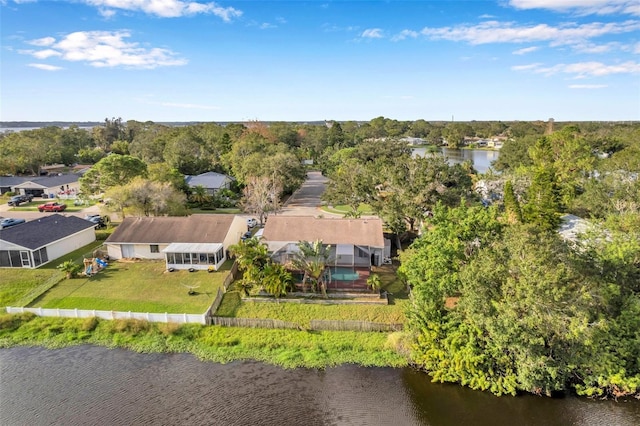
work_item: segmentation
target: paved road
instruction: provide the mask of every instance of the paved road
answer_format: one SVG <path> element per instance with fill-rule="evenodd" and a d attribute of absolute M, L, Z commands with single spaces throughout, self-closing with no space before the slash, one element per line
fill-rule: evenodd
<path fill-rule="evenodd" d="M 316 216 L 322 215 L 326 217 L 333 216 L 339 217 L 342 215 L 334 215 L 321 210 L 320 207 L 322 205 L 321 196 L 325 189 L 328 179 L 319 172 L 315 171 L 307 172 L 307 179 L 303 184 L 285 203 L 278 215 Z"/>

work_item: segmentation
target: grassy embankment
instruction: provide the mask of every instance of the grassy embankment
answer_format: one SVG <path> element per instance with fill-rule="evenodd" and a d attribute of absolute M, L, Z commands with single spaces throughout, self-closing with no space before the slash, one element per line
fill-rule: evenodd
<path fill-rule="evenodd" d="M 119 347 L 146 353 L 191 353 L 203 360 L 225 363 L 237 360 L 256 360 L 288 368 L 302 367 L 311 368 L 321 368 L 348 363 L 370 366 L 402 367 L 409 363 L 398 348 L 402 344 L 401 333 L 324 332 L 231 328 L 212 326 L 166 324 L 132 320 L 69 319 L 37 317 L 29 314 L 13 315 L 0 315 L 0 348 L 22 345 L 36 345 L 55 348 L 84 344 L 92 344 L 114 348 Z"/>

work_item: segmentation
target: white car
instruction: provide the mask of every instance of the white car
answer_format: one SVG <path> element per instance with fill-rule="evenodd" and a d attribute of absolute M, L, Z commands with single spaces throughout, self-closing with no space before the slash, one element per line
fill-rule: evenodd
<path fill-rule="evenodd" d="M 253 228 L 259 224 L 255 218 L 250 218 L 248 219 L 247 220 L 247 225 L 249 228 Z"/>

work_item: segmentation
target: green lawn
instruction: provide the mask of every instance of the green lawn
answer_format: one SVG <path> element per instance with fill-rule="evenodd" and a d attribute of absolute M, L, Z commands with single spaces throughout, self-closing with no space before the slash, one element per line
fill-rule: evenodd
<path fill-rule="evenodd" d="M 70 308 L 104 310 L 144 312 L 193 313 L 204 313 L 212 302 L 232 264 L 228 261 L 220 271 L 213 273 L 202 271 L 191 272 L 183 271 L 166 272 L 164 261 L 120 262 L 116 261 L 93 277 L 64 280 L 35 301 L 30 306 L 48 308 Z M 187 286 L 197 287 L 194 295 L 189 295 Z"/>
<path fill-rule="evenodd" d="M 94 249 L 102 244 L 102 242 L 95 242 L 58 259 L 54 260 L 43 266 L 37 269 L 9 268 L 3 268 L 0 273 L 0 307 L 9 306 L 24 306 L 33 300 L 63 278 L 63 274 L 55 268 L 66 260 L 74 260 L 81 263 L 84 254 L 90 254 Z"/>
<path fill-rule="evenodd" d="M 29 202 L 29 203 L 20 204 L 20 206 L 10 208 L 9 211 L 38 211 L 37 207 L 42 204 L 49 202 L 56 202 L 68 205 L 64 212 L 78 212 L 96 203 L 93 201 L 86 205 L 75 206 L 74 203 L 75 200 L 45 199 L 37 199 L 39 200 Z"/>

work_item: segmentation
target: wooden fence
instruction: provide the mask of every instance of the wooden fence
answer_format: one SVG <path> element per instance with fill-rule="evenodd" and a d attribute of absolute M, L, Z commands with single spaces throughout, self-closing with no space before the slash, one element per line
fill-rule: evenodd
<path fill-rule="evenodd" d="M 229 273 L 223 282 L 224 293 L 225 292 L 229 289 L 228 288 L 234 280 L 238 272 L 238 263 L 234 262 L 229 272 Z M 214 312 L 216 311 L 211 311 Z"/>
<path fill-rule="evenodd" d="M 231 327 L 254 328 L 283 329 L 292 329 L 299 330 L 303 328 L 297 324 L 275 319 L 264 319 L 246 318 L 224 317 L 215 317 L 211 317 L 211 325 L 217 325 Z"/>
<path fill-rule="evenodd" d="M 184 324 L 188 323 L 207 324 L 207 316 L 204 314 L 186 314 L 152 313 L 127 312 L 113 311 L 90 310 L 70 309 L 55 309 L 35 308 L 13 307 L 7 307 L 6 312 L 12 314 L 31 312 L 38 316 L 53 317 L 76 318 L 84 318 L 95 317 L 108 320 L 127 319 L 132 319 L 143 320 L 151 322 L 176 323 Z"/>
<path fill-rule="evenodd" d="M 393 323 L 377 323 L 365 321 L 353 320 L 310 320 L 310 329 L 320 331 L 353 331 L 378 332 L 403 331 L 403 324 Z"/>

